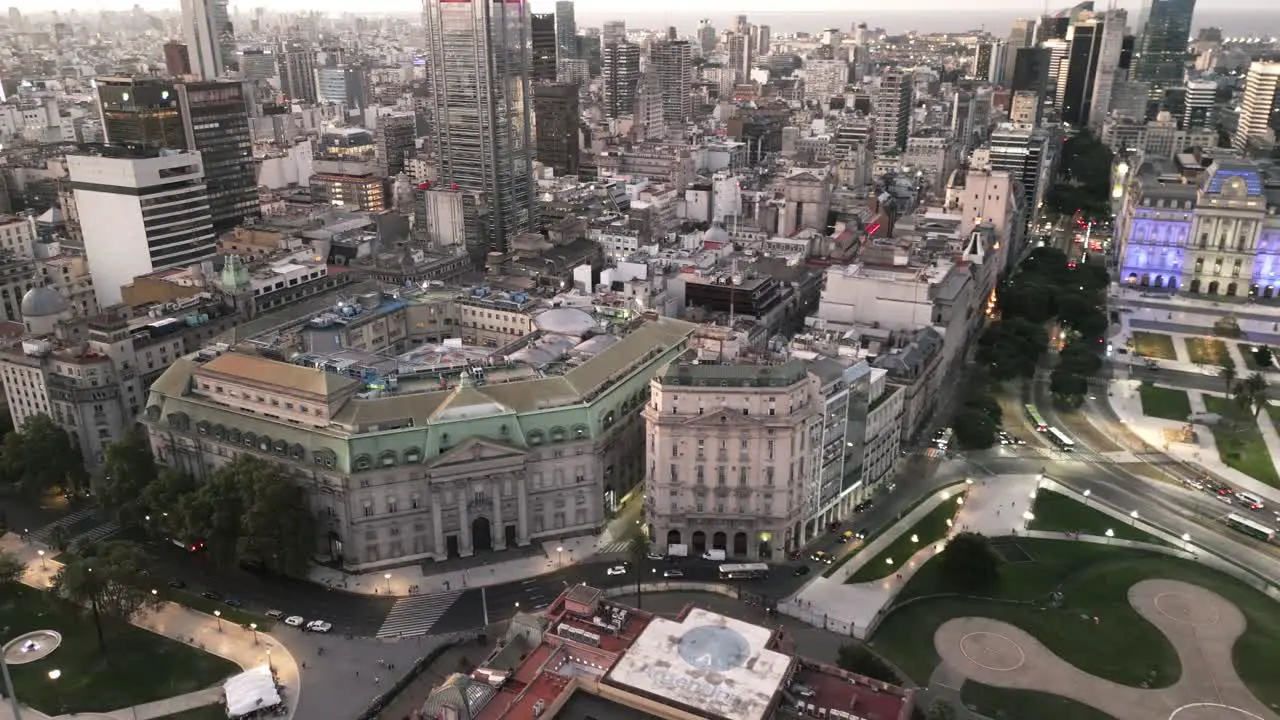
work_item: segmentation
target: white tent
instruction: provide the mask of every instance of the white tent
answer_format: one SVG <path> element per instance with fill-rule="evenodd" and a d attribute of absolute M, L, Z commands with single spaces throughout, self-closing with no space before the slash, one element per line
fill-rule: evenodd
<path fill-rule="evenodd" d="M 232 718 L 241 717 L 258 710 L 272 707 L 280 703 L 282 699 L 278 692 L 269 666 L 261 665 L 234 676 L 224 683 L 224 690 L 228 715 Z"/>

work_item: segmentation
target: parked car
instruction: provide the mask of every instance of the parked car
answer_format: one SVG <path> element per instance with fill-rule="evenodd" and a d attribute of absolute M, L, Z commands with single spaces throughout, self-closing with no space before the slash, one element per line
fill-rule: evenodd
<path fill-rule="evenodd" d="M 812 569 L 807 565 L 800 565 L 794 570 L 793 575 L 798 577 L 808 575 Z"/>
<path fill-rule="evenodd" d="M 659 561 L 665 558 L 662 554 L 650 551 L 646 553 L 646 559 L 652 561 Z"/>
<path fill-rule="evenodd" d="M 332 625 L 330 623 L 320 620 L 313 620 L 305 624 L 305 628 L 309 631 L 319 633 L 327 633 L 332 629 Z"/>
<path fill-rule="evenodd" d="M 226 606 L 234 608 L 238 608 L 243 607 L 243 603 L 239 600 L 235 598 L 229 597 L 223 601 Z"/>
<path fill-rule="evenodd" d="M 684 574 L 683 570 L 677 569 L 668 569 L 663 571 L 662 576 L 669 579 L 674 578 L 683 578 Z"/>
<path fill-rule="evenodd" d="M 284 612 L 279 610 L 271 609 L 265 612 L 266 617 L 273 619 L 280 619 L 284 617 Z"/>
<path fill-rule="evenodd" d="M 628 568 L 624 565 L 616 565 L 608 568 L 606 572 L 607 576 L 615 576 L 626 575 Z"/>
<path fill-rule="evenodd" d="M 218 593 L 213 591 L 205 591 L 200 594 L 203 598 L 214 601 L 220 601 L 224 598 Z"/>
<path fill-rule="evenodd" d="M 168 581 L 168 587 L 176 589 L 182 589 L 186 587 L 186 583 L 184 581 L 175 578 Z"/>
<path fill-rule="evenodd" d="M 301 627 L 305 622 L 303 617 L 295 615 L 289 617 L 284 620 L 285 624 L 292 627 Z"/>

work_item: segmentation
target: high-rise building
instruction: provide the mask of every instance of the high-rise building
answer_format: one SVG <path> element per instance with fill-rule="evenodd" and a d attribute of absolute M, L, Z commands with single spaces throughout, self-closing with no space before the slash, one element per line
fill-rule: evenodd
<path fill-rule="evenodd" d="M 1181 119 L 1181 126 L 1185 131 L 1197 127 L 1214 127 L 1216 122 L 1217 83 L 1211 80 L 1188 80 L 1185 85 L 1184 104 L 1184 112 Z"/>
<path fill-rule="evenodd" d="M 216 81 L 180 84 L 176 87 L 184 133 L 184 148 L 201 154 L 211 219 L 214 229 L 219 232 L 232 229 L 248 218 L 260 215 L 260 211 L 249 118 L 249 108 L 253 96 L 250 84 L 233 81 Z"/>
<path fill-rule="evenodd" d="M 1147 0 L 1144 4 L 1132 69 L 1133 80 L 1152 83 L 1152 94 L 1161 93 L 1166 89 L 1181 87 L 1183 82 L 1195 5 L 1195 0 Z"/>
<path fill-rule="evenodd" d="M 874 149 L 877 157 L 893 150 L 901 151 L 905 148 L 908 135 L 913 94 L 912 77 L 910 73 L 890 69 L 881 75 L 881 83 L 874 96 L 873 111 L 876 122 L 876 129 Z"/>
<path fill-rule="evenodd" d="M 717 33 L 709 18 L 700 20 L 697 32 L 698 44 L 700 48 L 701 54 L 708 54 L 714 52 L 717 44 Z"/>
<path fill-rule="evenodd" d="M 1014 92 L 1031 92 L 1041 96 L 1049 94 L 1050 84 L 1050 75 L 1051 53 L 1048 48 L 1018 48 L 1014 53 L 1015 59 L 1013 72 L 1009 79 L 1010 89 Z"/>
<path fill-rule="evenodd" d="M 488 247 L 501 252 L 509 248 L 512 238 L 535 227 L 535 199 L 532 189 L 532 137 L 529 76 L 530 55 L 528 6 L 524 3 L 489 3 L 478 0 L 428 0 L 425 9 L 427 43 L 428 117 L 438 158 L 438 179 L 476 197 Z"/>
<path fill-rule="evenodd" d="M 1241 104 L 1238 123 L 1232 146 L 1238 150 L 1245 150 L 1250 143 L 1269 138 L 1274 142 L 1276 134 L 1280 134 L 1280 62 L 1255 62 L 1250 65 L 1246 78 L 1244 98 Z"/>
<path fill-rule="evenodd" d="M 804 65 L 804 96 L 806 101 L 826 105 L 832 98 L 842 97 L 849 78 L 849 64 L 842 60 L 807 60 Z"/>
<path fill-rule="evenodd" d="M 690 120 L 692 113 L 692 87 L 694 75 L 693 56 L 693 47 L 687 40 L 667 40 L 655 42 L 650 48 L 650 71 L 657 76 L 658 85 L 662 94 L 663 116 L 669 128 L 683 127 Z"/>
<path fill-rule="evenodd" d="M 1108 13 L 1084 13 L 1069 27 L 1067 37 L 1068 49 L 1065 61 L 1065 81 L 1057 89 L 1057 97 L 1064 123 L 1078 127 L 1100 123 L 1110 105 L 1110 96 L 1120 55 L 1125 17 L 1124 11 L 1113 11 Z M 1093 109 L 1099 104 L 1103 105 L 1101 117 Z"/>
<path fill-rule="evenodd" d="M 1005 123 L 998 126 L 991 134 L 989 152 L 990 170 L 1007 172 L 1019 182 L 1024 194 L 1023 200 L 1024 216 L 1028 222 L 1036 216 L 1040 201 L 1047 190 L 1048 160 L 1048 139 L 1044 132 L 1030 126 Z"/>
<path fill-rule="evenodd" d="M 757 57 L 769 55 L 771 50 L 771 27 L 768 25 L 757 25 L 753 27 L 754 37 L 753 46 Z"/>
<path fill-rule="evenodd" d="M 367 67 L 363 63 L 356 62 L 345 64 L 322 67 L 315 70 L 315 79 L 318 102 L 341 104 L 346 105 L 349 111 L 362 112 L 371 105 L 372 99 Z"/>
<path fill-rule="evenodd" d="M 310 46 L 295 40 L 282 45 L 277 54 L 282 95 L 288 100 L 313 104 L 318 102 L 317 86 L 315 76 L 315 51 Z"/>
<path fill-rule="evenodd" d="M 267 80 L 276 77 L 279 72 L 279 68 L 275 51 L 272 48 L 246 48 L 238 52 L 240 72 L 243 78 L 250 81 Z"/>
<path fill-rule="evenodd" d="M 614 44 L 607 44 L 602 49 L 602 72 L 604 83 L 604 108 L 606 116 L 610 118 L 616 118 L 633 113 L 640 65 L 640 46 L 631 43 L 623 42 Z"/>
<path fill-rule="evenodd" d="M 189 49 L 193 74 L 205 80 L 216 80 L 235 63 L 235 44 L 234 33 L 227 15 L 227 0 L 182 0 L 181 11 L 184 38 Z"/>
<path fill-rule="evenodd" d="M 416 126 L 416 118 L 414 114 L 406 112 L 379 116 L 376 120 L 375 133 L 375 157 L 379 170 L 379 174 L 385 177 L 393 177 L 405 171 L 406 161 L 415 156 Z"/>
<path fill-rule="evenodd" d="M 1004 80 L 1001 75 L 1004 67 L 1004 58 L 1006 50 L 1006 43 L 998 40 L 979 42 L 976 47 L 971 69 L 971 76 L 976 79 L 989 82 L 993 84 L 1002 84 Z"/>
<path fill-rule="evenodd" d="M 533 86 L 536 135 L 536 160 L 553 169 L 557 176 L 578 176 L 580 158 L 578 85 L 574 83 L 542 83 Z"/>
<path fill-rule="evenodd" d="M 532 55 L 530 75 L 530 80 L 534 82 L 554 82 L 557 74 L 557 50 L 558 40 L 556 34 L 555 15 L 548 13 L 531 15 L 531 41 Z"/>
<path fill-rule="evenodd" d="M 166 70 L 169 75 L 174 77 L 185 76 L 192 74 L 189 50 L 186 44 L 175 40 L 165 42 L 163 48 Z"/>
<path fill-rule="evenodd" d="M 1068 59 L 1069 45 L 1066 40 L 1054 38 L 1041 43 L 1041 48 L 1048 52 L 1049 63 L 1048 68 L 1049 90 L 1047 99 L 1051 101 L 1054 108 L 1060 109 L 1061 105 L 1059 98 L 1059 87 L 1065 91 L 1067 72 L 1069 66 Z"/>
<path fill-rule="evenodd" d="M 635 108 L 633 114 L 632 134 L 639 142 L 656 141 L 666 141 L 667 125 L 664 113 L 664 95 L 660 79 L 652 68 L 642 74 L 637 84 Z"/>
<path fill-rule="evenodd" d="M 603 24 L 601 34 L 601 40 L 602 46 L 613 44 L 619 44 L 627 41 L 627 33 L 625 21 L 619 20 L 607 21 Z"/>
<path fill-rule="evenodd" d="M 95 293 L 100 308 L 116 304 L 122 301 L 121 286 L 132 283 L 135 278 L 162 269 L 191 266 L 216 255 L 216 243 L 201 156 L 198 152 L 107 147 L 97 155 L 67 155 L 67 167 L 81 223 L 86 254 L 92 267 Z"/>
<path fill-rule="evenodd" d="M 555 7 L 555 29 L 557 41 L 557 54 L 559 58 L 577 58 L 577 31 L 575 17 L 575 8 L 573 0 L 557 0 Z"/>
<path fill-rule="evenodd" d="M 184 125 L 175 86 L 172 81 L 155 78 L 103 77 L 95 80 L 99 113 L 103 126 L 104 138 L 107 144 L 140 148 L 161 149 L 184 149 L 186 145 Z"/>
<path fill-rule="evenodd" d="M 1013 21 L 1006 46 L 1004 66 L 1002 77 L 1005 83 L 1010 83 L 1014 77 L 1017 51 L 1024 48 L 1032 48 L 1035 44 L 1035 20 L 1020 18 Z"/>
<path fill-rule="evenodd" d="M 1100 15 L 1103 24 L 1091 106 L 1087 120 L 1089 125 L 1096 130 L 1100 128 L 1110 110 L 1114 88 L 1118 82 L 1127 79 L 1127 71 L 1121 66 L 1127 64 L 1124 58 L 1125 29 L 1127 24 L 1127 11 L 1120 9 L 1112 9 Z"/>
<path fill-rule="evenodd" d="M 730 33 L 726 37 L 728 57 L 727 69 L 733 76 L 734 84 L 745 81 L 749 76 L 750 49 L 747 36 L 739 33 Z"/>

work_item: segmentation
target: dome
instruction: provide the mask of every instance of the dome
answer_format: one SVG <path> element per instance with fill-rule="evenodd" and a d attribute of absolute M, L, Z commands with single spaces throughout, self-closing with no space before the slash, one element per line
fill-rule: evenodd
<path fill-rule="evenodd" d="M 721 223 L 716 222 L 703 234 L 702 239 L 703 243 L 713 243 L 726 244 L 730 242 L 730 236 Z"/>
<path fill-rule="evenodd" d="M 21 301 L 21 314 L 25 317 L 46 317 L 58 315 L 66 311 L 68 306 L 65 300 L 57 290 L 46 286 L 40 286 L 29 290 L 23 297 Z"/>
<path fill-rule="evenodd" d="M 564 307 L 545 311 L 535 316 L 534 321 L 537 328 L 547 333 L 567 335 L 580 338 L 588 332 L 597 329 L 597 323 L 589 313 L 579 309 Z"/>

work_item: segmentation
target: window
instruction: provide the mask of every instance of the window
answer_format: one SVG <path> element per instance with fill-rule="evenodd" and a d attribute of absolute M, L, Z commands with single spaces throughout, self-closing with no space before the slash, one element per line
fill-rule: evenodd
<path fill-rule="evenodd" d="M 670 483 L 679 485 L 679 479 L 678 466 L 673 463 L 670 466 Z"/>
<path fill-rule="evenodd" d="M 771 466 L 767 466 L 765 469 L 765 484 L 770 487 L 774 485 L 775 473 L 775 469 Z"/>
<path fill-rule="evenodd" d="M 699 464 L 696 468 L 695 482 L 700 485 L 704 483 L 704 467 Z"/>

